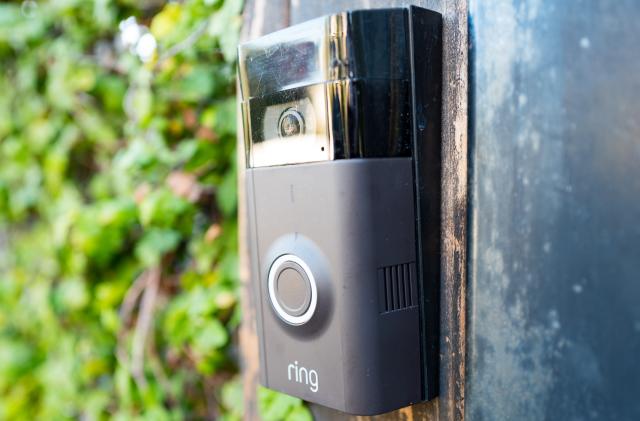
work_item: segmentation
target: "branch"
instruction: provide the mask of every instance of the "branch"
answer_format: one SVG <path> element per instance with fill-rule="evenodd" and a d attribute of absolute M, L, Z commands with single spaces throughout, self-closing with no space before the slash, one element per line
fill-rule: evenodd
<path fill-rule="evenodd" d="M 148 271 L 147 281 L 142 298 L 139 312 L 133 336 L 131 363 L 131 373 L 139 387 L 146 390 L 147 384 L 144 374 L 144 362 L 145 350 L 148 336 L 153 324 L 153 315 L 161 277 L 161 270 L 158 265 Z"/>
<path fill-rule="evenodd" d="M 129 323 L 132 314 L 139 297 L 142 293 L 146 285 L 148 276 L 148 271 L 144 271 L 138 276 L 126 292 L 125 297 L 119 311 L 119 316 L 121 324 L 117 337 L 116 357 L 122 366 L 129 369 L 129 358 L 126 351 L 125 338 L 126 329 Z"/>

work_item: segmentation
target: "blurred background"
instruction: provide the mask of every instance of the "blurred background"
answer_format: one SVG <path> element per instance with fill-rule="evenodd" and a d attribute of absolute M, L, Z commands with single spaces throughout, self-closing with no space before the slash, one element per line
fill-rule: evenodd
<path fill-rule="evenodd" d="M 131 0 L 53 0 L 3 2 L 0 6 L 0 308 L 0 419 L 241 419 L 243 404 L 236 335 L 240 318 L 238 295 L 235 62 L 242 7 L 242 0 L 137 1 Z M 299 400 L 263 390 L 258 394 L 264 419 L 307 420 L 311 416 Z"/>

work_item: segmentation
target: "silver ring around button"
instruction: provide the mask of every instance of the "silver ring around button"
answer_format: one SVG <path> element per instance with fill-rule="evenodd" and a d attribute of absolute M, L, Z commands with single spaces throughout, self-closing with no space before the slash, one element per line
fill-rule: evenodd
<path fill-rule="evenodd" d="M 305 324 L 310 320 L 316 310 L 317 302 L 317 288 L 315 279 L 308 265 L 303 260 L 296 256 L 291 254 L 279 256 L 272 264 L 268 276 L 268 290 L 271 303 L 278 316 L 285 322 L 291 325 L 298 326 Z M 275 288 L 275 278 L 282 266 L 289 262 L 293 262 L 302 268 L 309 281 L 311 289 L 311 298 L 309 306 L 305 312 L 298 316 L 293 316 L 287 313 L 280 304 L 277 298 Z"/>

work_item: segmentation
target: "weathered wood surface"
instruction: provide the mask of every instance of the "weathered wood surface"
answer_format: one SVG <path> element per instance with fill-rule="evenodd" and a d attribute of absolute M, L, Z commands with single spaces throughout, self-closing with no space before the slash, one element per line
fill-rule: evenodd
<path fill-rule="evenodd" d="M 257 393 L 259 366 L 259 349 L 256 325 L 255 298 L 250 284 L 249 261 L 247 245 L 247 234 L 246 197 L 244 177 L 244 145 L 240 113 L 238 113 L 238 180 L 239 206 L 238 210 L 239 226 L 241 294 L 242 311 L 243 317 L 240 329 L 240 351 L 241 357 L 244 389 L 245 415 L 245 420 L 259 420 L 258 410 Z M 244 12 L 241 39 L 246 40 L 286 27 L 289 23 L 289 7 L 288 0 L 246 0 Z"/>
<path fill-rule="evenodd" d="M 249 0 L 245 7 L 243 39 L 251 39 L 272 31 L 319 16 L 348 9 L 399 6 L 414 4 L 441 12 L 444 18 L 443 129 L 442 240 L 441 331 L 440 396 L 432 401 L 375 417 L 353 417 L 319 406 L 312 407 L 316 420 L 375 420 L 379 421 L 406 420 L 461 420 L 464 416 L 466 242 L 467 188 L 467 0 L 421 0 L 413 2 L 399 0 Z M 246 227 L 243 174 L 240 170 L 240 208 L 241 274 L 243 282 L 243 325 L 241 331 L 241 343 L 245 390 L 245 419 L 258 420 L 257 409 L 256 388 L 258 377 L 258 346 L 255 324 L 254 298 L 250 290 L 246 248 Z"/>
<path fill-rule="evenodd" d="M 440 349 L 441 353 L 440 378 L 440 420 L 464 420 L 465 354 L 466 281 L 467 221 L 467 157 L 468 87 L 467 83 L 468 55 L 468 9 L 467 0 L 445 0 L 442 11 L 444 18 L 443 57 L 443 105 L 442 138 L 443 144 L 442 157 L 443 161 L 442 186 L 442 238 L 441 331 Z"/>

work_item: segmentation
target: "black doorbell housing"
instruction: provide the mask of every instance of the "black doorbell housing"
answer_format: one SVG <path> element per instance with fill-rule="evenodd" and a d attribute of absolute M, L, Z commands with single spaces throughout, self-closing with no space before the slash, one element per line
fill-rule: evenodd
<path fill-rule="evenodd" d="M 442 15 L 417 7 L 352 11 L 323 17 L 273 33 L 239 46 L 239 66 L 246 151 L 248 210 L 252 277 L 255 287 L 261 362 L 261 381 L 265 386 L 349 413 L 367 415 L 385 412 L 434 397 L 438 387 L 438 355 L 440 252 L 440 142 L 442 59 Z"/>

